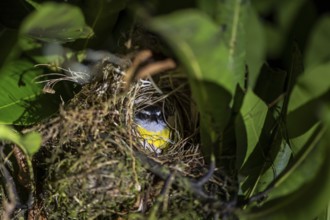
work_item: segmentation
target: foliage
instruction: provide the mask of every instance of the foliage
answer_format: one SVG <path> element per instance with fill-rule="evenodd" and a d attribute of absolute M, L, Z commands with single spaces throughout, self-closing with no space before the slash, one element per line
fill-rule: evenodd
<path fill-rule="evenodd" d="M 161 1 L 107 1 L 69 1 L 69 3 L 23 3 L 30 13 L 23 12 L 18 24 L 11 24 L 8 18 L 1 22 L 0 44 L 2 49 L 0 56 L 0 124 L 7 124 L 24 126 L 37 124 L 42 119 L 58 111 L 61 97 L 70 96 L 63 90 L 60 94 L 50 95 L 42 94 L 42 87 L 34 82 L 35 78 L 47 70 L 34 67 L 40 60 L 51 63 L 57 61 L 41 53 L 45 42 L 55 42 L 63 45 L 71 50 L 55 54 L 65 61 L 73 52 L 89 48 L 109 50 L 113 52 L 134 52 L 134 47 L 125 48 L 124 43 L 137 44 L 145 35 L 147 44 L 142 44 L 141 49 L 147 48 L 174 57 L 186 72 L 193 98 L 197 105 L 200 118 L 201 149 L 206 159 L 215 156 L 216 166 L 237 182 L 237 189 L 229 194 L 231 208 L 226 207 L 224 212 L 217 210 L 219 201 L 202 201 L 211 207 L 207 210 L 215 216 L 244 219 L 329 219 L 330 178 L 329 174 L 330 164 L 330 109 L 330 98 L 329 27 L 329 14 L 323 12 L 325 4 L 302 0 L 287 1 L 237 0 L 229 1 L 205 0 L 174 2 L 167 5 Z M 0 127 L 0 138 L 15 142 L 29 158 L 40 147 L 39 138 L 34 134 L 21 137 L 4 127 Z M 72 93 L 75 88 L 71 85 L 61 85 Z M 150 31 L 160 44 L 152 44 Z M 139 26 L 143 26 L 143 37 L 139 36 Z M 49 16 L 58 18 L 48 20 Z M 38 142 L 31 147 L 34 141 Z"/>
<path fill-rule="evenodd" d="M 299 51 L 295 50 L 291 63 L 291 68 L 277 85 L 273 85 L 279 92 L 276 97 L 269 93 L 260 92 L 261 87 L 270 80 L 269 76 L 252 88 L 262 96 L 262 100 L 256 96 L 250 96 L 254 93 L 248 88 L 255 83 L 250 83 L 245 91 L 244 100 L 236 120 L 242 119 L 244 125 L 235 124 L 236 128 L 237 160 L 241 159 L 243 163 L 242 173 L 244 177 L 241 183 L 244 195 L 248 197 L 259 196 L 267 196 L 260 206 L 252 211 L 247 207 L 246 211 L 239 211 L 241 219 L 279 219 L 304 218 L 311 219 L 319 214 L 328 202 L 329 190 L 327 176 L 329 167 L 327 155 L 328 147 L 325 140 L 328 125 L 323 123 L 311 136 L 307 131 L 315 124 L 323 120 L 318 113 L 325 100 L 321 98 L 329 92 L 329 69 L 326 64 L 315 67 L 303 72 L 301 65 L 302 59 L 299 55 Z M 186 68 L 187 72 L 192 79 L 190 83 L 201 114 L 201 129 L 210 129 L 201 131 L 202 140 L 212 140 L 202 142 L 204 148 L 212 151 L 213 146 L 225 148 L 234 146 L 224 146 L 222 140 L 225 133 L 226 125 L 235 112 L 235 103 L 232 107 L 232 114 L 228 114 L 228 106 L 231 102 L 238 103 L 239 94 L 234 95 L 235 83 L 242 87 L 242 83 L 237 76 L 245 76 L 245 70 L 234 67 L 249 65 L 248 60 L 240 59 L 246 49 L 242 45 L 243 39 L 233 33 L 244 33 L 239 24 L 246 20 L 240 16 L 245 11 L 252 10 L 245 1 L 233 1 L 223 8 L 215 2 L 211 12 L 206 10 L 212 17 L 213 21 L 207 18 L 199 11 L 181 11 L 155 19 L 152 23 L 152 29 L 163 35 L 175 52 L 178 58 Z M 291 138 L 305 135 L 310 136 L 306 142 L 294 147 L 296 151 L 294 156 L 291 152 Z M 228 100 L 221 95 L 222 89 L 227 89 L 235 100 Z M 241 51 L 237 59 L 231 60 L 234 45 Z M 226 29 L 207 29 L 206 27 L 221 23 Z M 211 91 L 210 77 L 214 77 L 212 82 L 220 88 Z M 309 101 L 318 101 L 317 108 L 313 105 L 306 106 Z M 313 37 L 312 44 L 322 43 Z M 323 22 L 316 30 L 325 29 Z M 318 187 L 319 193 L 309 190 Z M 305 57 L 318 57 L 307 53 Z M 265 145 L 264 138 L 268 138 L 268 146 Z M 267 128 L 268 123 L 272 123 L 272 128 Z M 314 53 L 313 49 L 309 48 L 310 53 Z M 203 116 L 210 119 L 204 121 Z M 271 101 L 264 104 L 263 100 Z M 261 69 L 261 74 L 267 69 Z M 324 59 L 322 54 L 319 59 Z M 233 39 L 237 44 L 233 44 Z M 245 156 L 240 155 L 245 152 Z"/>
<path fill-rule="evenodd" d="M 30 133 L 24 136 L 21 136 L 15 132 L 15 131 L 8 127 L 1 124 L 0 129 L 0 139 L 2 140 L 6 140 L 14 143 L 18 145 L 20 148 L 26 155 L 31 156 L 37 152 L 41 145 L 41 136 L 37 133 Z"/>

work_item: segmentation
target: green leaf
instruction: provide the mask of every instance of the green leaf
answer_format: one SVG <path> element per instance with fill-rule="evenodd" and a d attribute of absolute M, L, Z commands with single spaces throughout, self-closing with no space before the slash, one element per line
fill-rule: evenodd
<path fill-rule="evenodd" d="M 250 155 L 249 159 L 241 170 L 241 174 L 248 177 L 241 183 L 243 191 L 246 192 L 246 197 L 249 197 L 263 191 L 273 182 L 275 178 L 279 176 L 283 170 L 287 165 L 292 154 L 290 147 L 287 143 L 283 138 L 282 133 L 278 129 L 280 128 L 274 128 L 274 121 L 271 125 L 273 126 L 269 131 L 268 125 L 270 121 L 269 117 L 270 111 L 263 127 L 262 135 L 260 135 L 258 144 Z M 271 132 L 271 136 L 267 137 L 267 132 Z"/>
<path fill-rule="evenodd" d="M 41 145 L 42 139 L 40 134 L 36 132 L 29 133 L 24 136 L 22 136 L 14 130 L 9 127 L 4 125 L 0 125 L 0 139 L 12 142 L 19 146 L 25 155 L 31 156 L 36 153 L 39 149 Z"/>
<path fill-rule="evenodd" d="M 272 149 L 271 155 L 269 159 L 271 162 L 271 166 L 268 167 L 260 176 L 257 183 L 255 187 L 256 187 L 255 193 L 259 193 L 265 190 L 269 185 L 272 182 L 278 177 L 287 166 L 292 155 L 292 152 L 289 145 L 284 141 L 282 139 L 282 141 L 279 145 L 280 150 L 276 149 Z"/>
<path fill-rule="evenodd" d="M 266 51 L 266 47 L 265 34 L 262 26 L 257 15 L 251 7 L 247 11 L 246 21 L 244 27 L 246 33 L 245 37 L 246 53 L 246 62 L 248 66 L 248 82 L 250 87 L 253 88 L 259 75 L 259 73 L 263 63 L 265 62 Z"/>
<path fill-rule="evenodd" d="M 224 29 L 223 34 L 225 43 L 228 47 L 229 51 L 228 58 L 228 66 L 229 70 L 235 77 L 235 82 L 239 84 L 242 88 L 244 87 L 245 77 L 246 52 L 245 45 L 245 30 L 244 26 L 247 25 L 243 22 L 246 20 L 246 11 L 249 7 L 248 1 L 236 0 L 231 1 L 224 1 L 220 8 L 221 9 L 218 13 L 220 14 L 220 24 Z"/>
<path fill-rule="evenodd" d="M 219 25 L 221 24 L 221 15 L 220 17 L 221 8 L 223 5 L 223 3 L 219 1 L 215 0 L 196 0 L 198 8 L 205 12 L 213 21 Z"/>
<path fill-rule="evenodd" d="M 308 146 L 306 151 L 301 154 L 290 169 L 291 170 L 283 175 L 288 177 L 285 182 L 277 182 L 274 187 L 280 187 L 285 190 L 292 187 L 297 181 L 304 183 L 299 185 L 300 187 L 293 191 L 289 192 L 282 192 L 281 196 L 267 202 L 261 206 L 253 208 L 249 210 L 238 213 L 240 219 L 256 220 L 267 219 L 271 220 L 298 219 L 314 219 L 324 208 L 328 204 L 330 196 L 330 155 L 330 149 L 328 145 L 330 134 L 329 130 L 323 130 L 323 129 Z M 304 176 L 308 172 L 315 172 L 314 178 L 310 179 L 310 178 L 305 179 Z M 318 169 L 314 169 L 310 165 L 316 161 Z M 304 167 L 303 161 L 307 162 L 308 160 L 309 166 Z M 293 174 L 293 172 L 300 173 L 300 177 Z M 296 168 L 293 171 L 292 168 Z M 303 170 L 304 168 L 308 170 Z"/>
<path fill-rule="evenodd" d="M 36 153 L 39 149 L 41 145 L 42 141 L 41 135 L 39 133 L 35 132 L 31 132 L 22 137 L 21 140 L 22 145 L 24 146 L 28 154 L 31 156 Z"/>
<path fill-rule="evenodd" d="M 203 145 L 207 148 L 212 148 L 214 144 L 219 142 L 219 137 L 228 122 L 230 115 L 229 103 L 236 88 L 236 77 L 230 66 L 230 53 L 223 41 L 221 33 L 217 25 L 211 21 L 208 17 L 196 10 L 184 10 L 169 15 L 156 18 L 150 23 L 150 28 L 162 35 L 169 44 L 182 64 L 186 69 L 194 97 L 201 113 L 201 126 L 204 127 L 202 137 Z"/>
<path fill-rule="evenodd" d="M 317 129 L 302 148 L 302 149 L 296 156 L 295 154 L 294 160 L 274 183 L 275 187 L 270 193 L 269 196 L 271 199 L 285 195 L 292 192 L 297 189 L 304 184 L 314 178 L 318 170 L 322 164 L 323 159 L 322 150 L 317 150 L 318 146 L 317 145 L 323 136 L 324 135 L 324 131 Z"/>
<path fill-rule="evenodd" d="M 330 14 L 327 14 L 320 18 L 318 22 L 315 26 L 313 31 L 310 37 L 310 39 L 307 45 L 305 56 L 305 65 L 307 68 L 311 68 L 324 63 L 330 61 L 330 52 L 328 48 L 330 47 L 329 37 L 330 35 Z"/>
<path fill-rule="evenodd" d="M 39 41 L 34 40 L 34 39 L 22 36 L 18 39 L 18 43 L 20 50 L 26 52 L 33 51 L 37 49 L 39 49 L 38 53 L 41 57 L 43 55 L 41 49 L 43 46 L 43 44 Z"/>
<path fill-rule="evenodd" d="M 326 64 L 322 65 L 312 68 L 308 69 L 304 74 L 299 77 L 290 97 L 290 102 L 288 106 L 288 113 L 292 112 L 310 101 L 323 95 L 330 90 L 330 81 L 327 79 L 330 79 L 330 63 Z"/>
<path fill-rule="evenodd" d="M 242 189 L 246 197 L 252 196 L 266 188 L 280 173 L 286 165 L 288 160 L 291 155 L 291 151 L 287 145 L 286 141 L 283 140 L 283 131 L 281 131 L 281 127 L 278 120 L 273 117 L 273 113 L 270 111 L 268 111 L 259 139 L 258 143 L 253 150 L 250 156 L 240 171 L 241 175 L 247 177 L 241 183 Z"/>
<path fill-rule="evenodd" d="M 239 170 L 246 159 L 246 154 L 248 146 L 247 141 L 247 133 L 243 118 L 241 114 L 238 114 L 235 119 L 235 130 L 236 148 L 236 169 Z"/>
<path fill-rule="evenodd" d="M 283 95 L 285 91 L 284 92 L 284 87 L 287 75 L 288 74 L 284 71 L 271 69 L 268 65 L 265 64 L 262 68 L 255 85 L 254 92 L 266 103 L 271 106 L 273 106 L 281 99 L 281 95 Z"/>
<path fill-rule="evenodd" d="M 199 81 L 206 80 L 222 86 L 230 93 L 234 95 L 237 81 L 236 81 L 233 73 L 228 68 L 230 58 L 229 57 L 229 49 L 223 42 L 223 36 L 218 26 L 210 20 L 207 16 L 196 10 L 185 10 L 176 12 L 169 15 L 156 18 L 150 23 L 150 28 L 161 34 L 169 44 L 177 55 L 184 66 L 187 70 L 190 77 Z"/>
<path fill-rule="evenodd" d="M 241 108 L 241 114 L 243 118 L 245 126 L 247 137 L 247 149 L 245 157 L 243 164 L 246 162 L 255 148 L 259 141 L 260 137 L 264 124 L 268 109 L 267 105 L 259 98 L 254 94 L 252 90 L 248 90 L 245 96 L 243 104 Z M 236 131 L 237 134 L 241 131 Z M 239 146 L 240 149 L 244 146 Z"/>
<path fill-rule="evenodd" d="M 302 106 L 291 112 L 287 115 L 287 133 L 289 138 L 296 138 L 300 136 L 304 135 L 314 126 L 319 122 L 319 110 L 321 103 L 320 99 L 319 98 L 315 98 Z"/>
<path fill-rule="evenodd" d="M 9 127 L 4 125 L 0 125 L 0 139 L 3 140 L 10 141 L 16 144 L 20 145 L 20 135 L 12 129 Z"/>
<path fill-rule="evenodd" d="M 18 61 L 14 61 L 9 63 L 0 70 L 0 124 L 5 124 L 28 125 L 35 123 L 48 116 L 57 110 L 58 103 L 60 102 L 60 98 L 53 95 L 42 95 L 42 86 L 33 81 L 35 77 L 40 75 L 41 69 L 36 68 L 33 64 L 25 60 L 20 60 Z"/>
<path fill-rule="evenodd" d="M 228 1 L 216 1 L 212 4 L 208 1 L 203 0 L 199 0 L 200 6 L 210 13 L 210 17 L 214 20 L 216 24 L 222 28 L 221 32 L 224 43 L 228 49 L 228 62 L 227 67 L 231 73 L 235 75 L 235 80 L 242 88 L 244 87 L 245 75 L 246 53 L 245 45 L 246 41 L 245 34 L 246 18 L 247 10 L 251 8 L 247 1 L 236 0 Z M 208 4 L 210 6 L 204 6 Z M 250 61 L 253 59 L 252 56 Z"/>
<path fill-rule="evenodd" d="M 34 174 L 32 162 L 32 158 L 33 154 L 37 152 L 41 146 L 41 135 L 35 132 L 23 136 L 18 133 L 13 129 L 8 126 L 0 124 L 0 140 L 3 140 L 12 142 L 18 146 L 24 154 L 26 157 L 26 161 L 29 173 L 29 178 L 31 181 L 31 183 L 34 183 Z M 33 193 L 35 189 L 34 184 L 31 184 L 31 190 Z"/>
<path fill-rule="evenodd" d="M 290 69 L 287 75 L 284 90 L 286 93 L 286 95 L 283 100 L 281 113 L 284 118 L 287 113 L 288 111 L 288 107 L 293 89 L 296 86 L 298 78 L 304 73 L 303 61 L 301 52 L 297 44 L 295 42 L 292 47 Z"/>
<path fill-rule="evenodd" d="M 3 68 L 0 73 L 0 88 L 1 86 L 0 95 L 0 124 L 11 124 L 18 120 L 20 116 L 24 113 L 26 109 L 25 102 L 31 100 L 35 99 L 42 91 L 40 86 L 32 81 L 36 76 L 40 74 L 40 70 L 34 68 L 32 64 L 27 61 L 16 61 L 10 63 Z"/>
<path fill-rule="evenodd" d="M 277 7 L 278 15 L 278 17 L 277 17 L 279 25 L 283 31 L 284 30 L 289 31 L 296 18 L 296 16 L 299 16 L 300 11 L 303 7 L 307 1 L 308 0 L 294 0 L 290 1 L 287 1 L 277 2 L 277 5 L 274 7 Z"/>
<path fill-rule="evenodd" d="M 290 139 L 291 147 L 293 154 L 296 155 L 307 142 L 311 137 L 319 125 L 319 123 L 317 123 L 309 129 L 304 133 L 301 135 Z M 301 125 L 300 123 L 299 125 Z"/>
<path fill-rule="evenodd" d="M 294 138 L 302 135 L 318 122 L 319 113 L 318 108 L 320 108 L 321 102 L 324 96 L 329 93 L 330 89 L 330 81 L 326 79 L 330 78 L 330 63 L 307 69 L 297 80 L 296 84 L 293 88 L 288 105 L 288 114 L 286 119 L 287 123 L 288 134 L 290 138 Z"/>
<path fill-rule="evenodd" d="M 200 125 L 200 129 L 203 146 L 204 153 L 208 156 L 212 152 L 216 152 L 219 159 L 222 152 L 222 146 L 219 145 L 220 138 L 224 129 L 228 122 L 230 117 L 230 112 L 229 105 L 231 98 L 230 94 L 224 89 L 218 85 L 212 82 L 204 81 L 191 80 L 191 85 L 194 97 L 201 113 Z"/>
<path fill-rule="evenodd" d="M 84 38 L 88 38 L 92 36 L 93 32 L 91 28 L 85 24 L 85 20 L 83 15 L 79 8 L 77 7 L 62 3 L 53 3 L 49 2 L 41 5 L 39 9 L 31 14 L 24 20 L 20 29 L 20 34 L 28 36 L 40 40 L 48 42 L 68 42 L 73 41 L 77 39 Z"/>
<path fill-rule="evenodd" d="M 330 202 L 329 202 L 325 209 L 321 212 L 315 220 L 330 220 Z"/>
<path fill-rule="evenodd" d="M 34 0 L 26 0 L 27 4 L 28 3 L 36 9 L 40 9 L 42 7 L 41 4 L 38 3 L 33 1 Z"/>

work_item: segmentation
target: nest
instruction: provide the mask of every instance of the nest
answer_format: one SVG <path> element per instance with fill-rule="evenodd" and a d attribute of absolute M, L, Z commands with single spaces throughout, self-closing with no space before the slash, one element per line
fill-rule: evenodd
<path fill-rule="evenodd" d="M 203 177 L 209 170 L 200 152 L 198 134 L 198 114 L 191 98 L 188 83 L 183 73 L 179 70 L 168 72 L 144 79 L 140 79 L 130 84 L 129 89 L 123 90 L 127 85 L 122 74 L 115 72 L 110 64 L 104 64 L 101 70 L 106 72 L 108 77 L 100 81 L 84 85 L 79 93 L 72 99 L 68 105 L 62 107 L 58 116 L 39 126 L 37 130 L 44 136 L 43 146 L 34 159 L 37 190 L 35 202 L 39 214 L 49 219 L 70 218 L 74 219 L 117 218 L 123 217 L 128 218 L 143 219 L 145 215 L 154 216 L 166 219 L 173 217 L 181 218 L 208 218 L 212 208 L 206 206 L 197 194 L 207 192 L 212 193 L 213 197 L 220 198 L 224 201 L 228 200 L 231 182 L 218 171 L 209 176 L 207 183 L 195 188 L 199 184 L 196 180 Z M 156 104 L 162 107 L 167 116 L 167 124 L 171 128 L 172 142 L 160 155 L 144 148 L 134 122 L 134 113 L 146 106 Z"/>

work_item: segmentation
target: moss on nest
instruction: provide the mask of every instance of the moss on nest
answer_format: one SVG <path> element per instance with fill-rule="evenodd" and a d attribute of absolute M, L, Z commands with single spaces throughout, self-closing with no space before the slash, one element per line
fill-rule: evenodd
<path fill-rule="evenodd" d="M 198 136 L 198 119 L 185 77 L 177 71 L 156 76 L 152 79 L 139 80 L 131 85 L 127 91 L 123 91 L 124 85 L 123 76 L 115 72 L 110 64 L 104 64 L 102 69 L 109 78 L 86 85 L 82 89 L 69 104 L 61 109 L 59 116 L 38 127 L 44 138 L 44 145 L 40 151 L 35 157 L 35 166 L 37 173 L 37 202 L 41 208 L 43 215 L 50 219 L 65 218 L 69 217 L 74 219 L 115 218 L 126 216 L 139 219 L 146 215 L 165 219 L 171 217 L 182 218 L 198 216 L 203 219 L 210 213 L 199 200 L 193 197 L 189 186 L 184 187 L 188 179 L 180 180 L 180 177 L 195 179 L 204 175 L 207 171 L 204 160 L 199 151 Z M 162 106 L 168 118 L 168 123 L 171 128 L 173 143 L 159 155 L 144 149 L 139 137 L 135 131 L 134 112 L 139 109 L 156 103 Z M 226 187 L 223 180 L 217 180 L 214 176 L 209 183 L 221 189 L 216 192 L 221 197 L 226 197 Z"/>

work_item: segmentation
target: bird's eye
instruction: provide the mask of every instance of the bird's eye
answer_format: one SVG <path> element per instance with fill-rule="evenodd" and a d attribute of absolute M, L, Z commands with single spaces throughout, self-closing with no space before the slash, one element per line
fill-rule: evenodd
<path fill-rule="evenodd" d="M 164 121 L 163 115 L 161 114 L 162 115 L 157 115 L 156 117 L 158 122 L 159 121 Z"/>
<path fill-rule="evenodd" d="M 139 112 L 138 112 L 135 117 L 140 119 L 144 120 L 150 117 L 149 115 Z"/>

